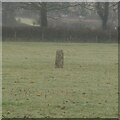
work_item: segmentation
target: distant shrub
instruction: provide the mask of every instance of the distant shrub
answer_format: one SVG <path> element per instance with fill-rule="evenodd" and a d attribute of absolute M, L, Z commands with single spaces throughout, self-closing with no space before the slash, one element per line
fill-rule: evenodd
<path fill-rule="evenodd" d="M 49 27 L 44 30 L 44 40 L 51 41 L 49 40 L 54 40 L 56 39 L 60 41 L 64 40 L 65 41 L 72 41 L 89 42 L 109 42 L 114 41 L 112 42 L 117 42 L 117 30 L 112 30 L 104 31 L 100 29 L 94 29 L 86 28 L 82 26 L 70 27 L 72 28 L 61 26 L 63 27 Z M 24 26 L 22 27 L 3 27 L 2 32 L 3 40 L 9 38 L 15 39 L 14 38 L 16 33 L 16 37 L 19 39 L 32 39 L 42 40 L 42 37 L 43 33 L 41 28 L 37 26 Z"/>

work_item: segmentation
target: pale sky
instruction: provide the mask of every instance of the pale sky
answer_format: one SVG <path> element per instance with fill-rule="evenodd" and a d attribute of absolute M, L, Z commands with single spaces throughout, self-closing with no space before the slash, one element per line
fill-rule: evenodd
<path fill-rule="evenodd" d="M 0 1 L 5 2 L 118 2 L 120 0 L 0 0 Z"/>

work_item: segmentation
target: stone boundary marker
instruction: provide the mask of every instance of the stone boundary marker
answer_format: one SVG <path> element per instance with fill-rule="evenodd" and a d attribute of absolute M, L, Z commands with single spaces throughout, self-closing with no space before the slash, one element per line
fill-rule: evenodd
<path fill-rule="evenodd" d="M 63 68 L 64 62 L 64 54 L 62 49 L 60 49 L 56 51 L 56 55 L 55 64 L 55 68 Z"/>

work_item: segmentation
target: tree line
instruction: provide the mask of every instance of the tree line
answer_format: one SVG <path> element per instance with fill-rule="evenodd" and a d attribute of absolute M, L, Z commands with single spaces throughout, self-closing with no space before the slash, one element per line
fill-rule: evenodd
<path fill-rule="evenodd" d="M 39 12 L 39 21 L 42 28 L 48 27 L 47 26 L 47 16 L 48 18 L 47 14 L 48 12 L 53 11 L 60 10 L 58 11 L 65 9 L 65 12 L 68 8 L 72 7 L 74 7 L 78 6 L 82 8 L 83 9 L 79 9 L 82 11 L 83 14 L 85 11 L 85 9 L 94 10 L 96 11 L 102 22 L 102 29 L 105 30 L 107 29 L 107 24 L 109 13 L 109 8 L 112 7 L 112 9 L 116 9 L 117 11 L 117 3 L 102 2 L 90 3 L 57 3 L 41 2 L 35 2 L 19 3 L 14 3 L 6 2 L 2 4 L 3 14 L 3 22 L 6 23 L 8 19 L 11 24 L 15 22 L 14 11 L 18 10 L 16 9 L 20 9 L 23 8 L 21 9 L 32 10 L 38 10 Z"/>
<path fill-rule="evenodd" d="M 48 33 L 45 31 L 48 31 L 48 18 L 51 17 L 52 19 L 52 16 L 48 15 L 48 13 L 57 11 L 58 13 L 61 12 L 65 14 L 66 14 L 71 10 L 75 11 L 73 10 L 77 9 L 78 10 L 73 13 L 75 14 L 79 14 L 79 13 L 83 16 L 88 15 L 90 11 L 94 11 L 99 17 L 101 21 L 101 27 L 103 31 L 101 32 L 100 30 L 101 35 L 102 35 L 104 30 L 105 32 L 108 28 L 107 24 L 109 19 L 110 11 L 111 10 L 112 10 L 116 13 L 118 12 L 117 7 L 118 7 L 117 5 L 118 3 L 100 2 L 96 2 L 92 3 L 84 2 L 81 3 L 77 2 L 73 3 L 65 2 L 53 2 L 55 3 L 47 2 L 13 2 L 15 3 L 7 2 L 3 2 L 2 5 L 2 18 L 3 24 L 7 24 L 9 23 L 12 27 L 16 23 L 15 16 L 15 11 L 18 11 L 22 9 L 26 10 L 30 10 L 37 11 L 37 13 L 39 16 L 38 23 L 39 21 L 40 27 L 39 25 L 36 29 L 36 33 L 38 33 L 38 29 L 40 29 L 40 33 L 42 41 L 45 37 L 45 35 Z M 83 35 L 85 31 L 87 31 L 86 34 L 90 34 L 87 32 L 91 32 L 92 36 L 94 34 L 92 33 L 98 34 L 98 31 L 94 31 L 84 30 L 83 31 L 79 30 L 78 29 L 74 30 L 73 31 L 74 34 L 79 34 L 80 31 L 82 31 L 81 32 L 81 36 L 83 32 Z M 72 32 L 68 32 L 71 30 L 62 30 L 61 34 L 62 33 L 68 34 L 64 36 L 66 36 L 73 33 Z M 19 31 L 21 32 L 20 29 L 17 29 L 16 31 L 13 29 L 12 28 L 14 36 L 16 36 L 16 32 Z M 33 28 L 28 27 L 30 28 L 24 28 L 24 30 L 35 31 L 31 29 Z M 51 28 L 50 32 L 53 34 L 52 32 L 55 31 L 55 32 L 58 31 L 60 34 L 60 31 L 56 29 L 56 30 L 52 30 Z M 3 31 L 8 31 L 7 33 L 11 30 L 9 29 L 5 30 L 3 27 Z M 109 33 L 104 32 L 104 36 Z M 97 38 L 99 36 L 96 36 L 96 40 Z M 71 39 L 71 35 L 69 38 Z M 76 35 L 77 36 L 79 37 L 79 35 Z M 112 36 L 111 34 L 110 37 Z M 57 32 L 56 34 L 58 34 Z M 75 32 L 76 31 L 76 33 Z"/>

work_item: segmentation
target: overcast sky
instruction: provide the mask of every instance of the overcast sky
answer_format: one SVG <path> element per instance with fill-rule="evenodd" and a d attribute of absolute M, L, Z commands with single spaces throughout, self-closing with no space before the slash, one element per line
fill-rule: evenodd
<path fill-rule="evenodd" d="M 118 2 L 120 0 L 0 0 L 0 1 L 5 2 Z"/>

